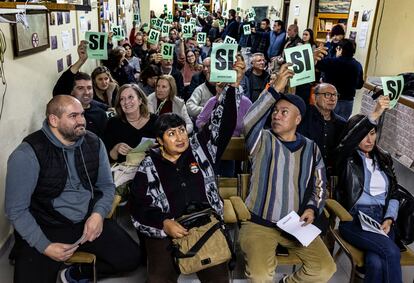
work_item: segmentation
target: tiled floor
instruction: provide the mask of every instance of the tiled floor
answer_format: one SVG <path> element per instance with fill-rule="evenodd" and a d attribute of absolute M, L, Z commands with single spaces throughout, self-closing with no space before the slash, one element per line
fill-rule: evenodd
<path fill-rule="evenodd" d="M 344 283 L 349 282 L 350 264 L 348 260 L 344 254 L 341 254 L 337 260 L 337 271 L 328 283 Z M 132 273 L 124 277 L 112 278 L 101 280 L 98 282 L 107 283 L 145 283 L 146 271 L 144 267 L 141 267 Z M 9 264 L 8 257 L 8 250 L 2 255 L 0 255 L 0 283 L 7 283 L 12 282 L 13 274 L 13 267 Z M 403 283 L 414 283 L 414 267 L 403 267 Z M 283 275 L 291 273 L 293 267 L 289 266 L 279 266 L 276 271 L 274 282 L 278 282 Z M 234 283 L 241 283 L 247 282 L 240 267 L 236 269 L 234 279 L 235 277 Z M 199 282 L 195 276 L 180 276 L 179 281 L 181 283 L 194 283 Z M 122 217 L 118 220 L 124 227 L 127 223 L 123 220 L 126 218 Z M 135 233 L 131 231 L 131 235 L 135 237 Z M 410 246 L 414 250 L 414 244 Z M 56 281 L 60 283 L 60 280 Z M 127 230 L 129 230 L 129 226 Z"/>

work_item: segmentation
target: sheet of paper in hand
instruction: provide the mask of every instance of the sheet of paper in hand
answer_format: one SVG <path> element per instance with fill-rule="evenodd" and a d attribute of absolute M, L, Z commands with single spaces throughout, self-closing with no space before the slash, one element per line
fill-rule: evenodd
<path fill-rule="evenodd" d="M 306 44 L 294 47 L 285 49 L 285 54 L 286 62 L 294 64 L 288 67 L 296 73 L 290 80 L 290 86 L 293 87 L 307 83 L 314 82 L 315 80 L 315 70 L 313 58 L 313 52 L 312 48 L 310 44 Z"/>
<path fill-rule="evenodd" d="M 381 229 L 381 225 L 375 220 L 366 214 L 361 211 L 359 211 L 359 220 L 360 218 L 361 228 L 365 231 L 367 231 L 377 233 L 385 236 L 388 237 L 388 235 Z"/>
<path fill-rule="evenodd" d="M 309 224 L 303 227 L 304 221 L 300 221 L 300 217 L 295 211 L 291 211 L 290 213 L 278 221 L 277 221 L 276 225 L 281 229 L 295 237 L 303 246 L 307 247 L 322 231 L 313 224 Z"/>
<path fill-rule="evenodd" d="M 213 44 L 211 55 L 211 66 L 210 81 L 215 82 L 221 82 L 232 83 L 236 82 L 237 74 L 235 70 L 233 70 L 233 66 L 236 61 L 236 57 L 238 45 L 236 44 L 214 43 Z"/>

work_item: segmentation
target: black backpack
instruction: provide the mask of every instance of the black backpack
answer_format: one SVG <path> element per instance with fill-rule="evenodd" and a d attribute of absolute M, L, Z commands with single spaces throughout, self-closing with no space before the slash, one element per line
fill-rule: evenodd
<path fill-rule="evenodd" d="M 397 221 L 396 222 L 396 227 L 398 232 L 398 236 L 401 241 L 406 245 L 411 244 L 414 240 L 414 196 L 404 188 L 398 184 L 398 194 L 400 199 L 400 203 Z"/>

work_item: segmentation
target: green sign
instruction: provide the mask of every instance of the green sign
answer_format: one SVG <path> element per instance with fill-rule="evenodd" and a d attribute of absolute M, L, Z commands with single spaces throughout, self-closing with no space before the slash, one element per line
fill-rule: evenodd
<path fill-rule="evenodd" d="M 254 21 L 254 19 L 256 15 L 255 11 L 254 9 L 250 9 L 247 11 L 247 15 L 248 21 Z"/>
<path fill-rule="evenodd" d="M 160 36 L 160 31 L 152 29 L 151 29 L 148 35 L 148 39 L 147 39 L 150 44 L 158 44 Z"/>
<path fill-rule="evenodd" d="M 222 11 L 224 12 L 222 14 L 223 18 L 228 18 L 228 11 L 224 10 L 226 11 Z"/>
<path fill-rule="evenodd" d="M 147 33 L 149 32 L 150 28 L 147 23 L 144 23 L 142 26 L 143 30 Z"/>
<path fill-rule="evenodd" d="M 157 21 L 157 18 L 152 18 L 150 21 L 150 26 L 151 28 L 154 27 Z"/>
<path fill-rule="evenodd" d="M 196 19 L 194 18 L 190 18 L 190 23 L 195 26 L 196 24 Z"/>
<path fill-rule="evenodd" d="M 171 23 L 173 22 L 173 15 L 171 11 L 169 13 L 168 11 L 167 20 L 170 24 Z"/>
<path fill-rule="evenodd" d="M 233 38 L 227 35 L 225 38 L 223 43 L 230 44 L 238 44 L 236 39 Z"/>
<path fill-rule="evenodd" d="M 224 27 L 224 20 L 219 19 L 221 20 L 219 20 L 219 25 L 220 27 Z"/>
<path fill-rule="evenodd" d="M 111 30 L 113 34 L 112 39 L 116 41 L 120 41 L 125 39 L 125 33 L 122 27 L 120 26 L 112 26 Z"/>
<path fill-rule="evenodd" d="M 104 60 L 108 59 L 107 45 L 108 39 L 108 35 L 107 33 L 95 32 L 89 32 L 89 31 L 85 33 L 85 39 L 88 43 L 87 54 L 88 54 L 88 58 L 93 59 L 100 59 Z"/>
<path fill-rule="evenodd" d="M 237 78 L 237 74 L 235 70 L 233 70 L 233 66 L 236 61 L 236 57 L 238 45 L 236 44 L 213 43 L 211 55 L 211 66 L 210 81 L 215 82 L 223 82 L 232 83 L 236 82 Z"/>
<path fill-rule="evenodd" d="M 155 23 L 154 28 L 158 30 L 161 30 L 163 23 L 164 25 L 165 20 L 160 18 L 157 18 Z"/>
<path fill-rule="evenodd" d="M 194 3 L 194 0 L 188 0 L 189 5 L 190 5 Z"/>
<path fill-rule="evenodd" d="M 189 38 L 193 37 L 192 29 L 193 25 L 191 23 L 187 23 L 182 26 L 183 36 L 183 38 Z"/>
<path fill-rule="evenodd" d="M 181 10 L 183 9 L 183 4 L 181 2 L 177 4 L 178 9 Z"/>
<path fill-rule="evenodd" d="M 403 90 L 404 84 L 404 80 L 403 76 L 399 75 L 401 76 L 389 77 L 381 77 L 382 85 L 384 96 L 389 96 L 390 102 L 390 109 L 394 108 L 396 105 L 400 97 Z"/>
<path fill-rule="evenodd" d="M 184 25 L 186 21 L 184 17 L 180 17 L 179 20 L 180 24 L 183 25 Z"/>
<path fill-rule="evenodd" d="M 199 5 L 204 5 L 204 1 L 202 0 L 200 0 L 199 3 Z"/>
<path fill-rule="evenodd" d="M 197 33 L 197 43 L 200 45 L 204 45 L 206 42 L 207 34 L 204 32 L 201 32 Z"/>
<path fill-rule="evenodd" d="M 175 46 L 174 44 L 164 43 L 163 42 L 161 50 L 162 56 L 163 59 L 172 60 L 173 58 L 173 54 Z"/>
<path fill-rule="evenodd" d="M 167 4 L 164 4 L 164 13 L 166 14 L 168 10 Z"/>
<path fill-rule="evenodd" d="M 290 86 L 293 87 L 307 83 L 315 81 L 315 71 L 313 57 L 313 53 L 312 48 L 310 44 L 305 44 L 298 46 L 294 47 L 285 49 L 285 57 L 287 62 L 293 64 L 289 68 L 293 70 L 295 74 L 290 80 Z"/>
<path fill-rule="evenodd" d="M 133 16 L 133 20 L 138 23 L 140 22 L 140 15 L 138 14 L 134 14 Z"/>
<path fill-rule="evenodd" d="M 244 35 L 250 35 L 251 33 L 251 29 L 250 25 L 243 25 L 243 31 Z"/>
<path fill-rule="evenodd" d="M 161 37 L 168 37 L 169 35 L 170 30 L 171 26 L 172 25 L 166 24 L 164 23 L 161 30 Z"/>
<path fill-rule="evenodd" d="M 191 15 L 191 9 L 187 9 L 186 11 L 186 15 Z"/>

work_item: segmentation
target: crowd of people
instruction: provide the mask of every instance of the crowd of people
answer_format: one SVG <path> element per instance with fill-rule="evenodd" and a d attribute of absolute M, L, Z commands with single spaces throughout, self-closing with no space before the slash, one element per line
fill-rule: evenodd
<path fill-rule="evenodd" d="M 81 41 L 78 47 L 78 60 L 61 75 L 53 90 L 53 97 L 47 105 L 46 118 L 41 129 L 26 137 L 9 158 L 6 182 L 6 213 L 15 229 L 15 244 L 11 256 L 15 262 L 14 282 L 55 282 L 61 265 L 77 251 L 93 252 L 97 258 L 98 278 L 131 271 L 141 264 L 147 263 L 147 282 L 176 282 L 179 275 L 170 250 L 172 239 L 186 236 L 190 232 L 175 220 L 188 212 L 190 206 L 200 209 L 212 208 L 219 217 L 223 217 L 223 203 L 218 192 L 217 175 L 233 177 L 240 171 L 236 166 L 219 160 L 232 136 L 244 136 L 250 157 L 250 188 L 245 202 L 252 219 L 243 223 L 238 240 L 246 260 L 246 276 L 253 282 L 272 282 L 277 264 L 275 250 L 279 244 L 298 256 L 304 265 L 295 272 L 282 278 L 281 282 L 327 282 L 336 271 L 336 265 L 325 244 L 319 236 L 306 248 L 277 228 L 276 222 L 292 211 L 296 211 L 305 224 L 318 223 L 328 194 L 327 184 L 335 175 L 340 179 L 338 186 L 332 194 L 354 217 L 353 221 L 340 223 L 339 230 L 345 239 L 365 252 L 365 282 L 402 282 L 398 248 L 394 242 L 394 226 L 398 213 L 398 196 L 395 189 L 397 181 L 392 169 L 392 158 L 375 145 L 377 120 L 389 106 L 389 98 L 381 96 L 373 112 L 369 116 L 357 115 L 350 119 L 356 90 L 363 86 L 362 65 L 354 59 L 355 43 L 345 37 L 344 27 L 338 24 L 331 29 L 331 42 L 317 43 L 311 29 L 304 30 L 301 38 L 296 23 L 286 27 L 284 21 L 276 20 L 271 27 L 269 19 L 263 19 L 257 24 L 242 18 L 231 8 L 225 20 L 219 11 L 202 18 L 177 10 L 168 37 L 161 37 L 158 44 L 148 43 L 148 30 L 135 24 L 128 38 L 108 44 L 108 58 L 90 74 L 79 71 L 87 59 L 87 42 Z M 109 164 L 124 162 L 129 153 L 144 139 L 156 140 L 156 146 L 148 151 L 130 186 L 129 207 L 132 221 L 140 240 L 139 246 L 116 222 L 105 218 L 110 209 L 115 190 Z M 240 44 L 237 60 L 233 67 L 237 74 L 236 83 L 223 83 L 211 81 L 211 44 L 221 43 L 228 35 Z M 285 61 L 284 50 L 303 44 L 310 44 L 313 50 L 317 82 L 292 88 L 287 85 L 294 74 Z M 229 282 L 228 267 L 226 263 L 197 272 L 201 282 Z M 72 265 L 61 272 L 62 282 L 86 282 L 82 279 L 91 279 L 92 270 L 84 265 Z M 360 210 L 377 220 L 388 237 L 363 231 L 357 215 Z M 196 19 L 194 37 L 184 39 L 179 18 Z M 172 43 L 175 47 L 172 60 L 163 58 L 160 50 L 163 43 Z M 197 44 L 196 32 L 204 32 L 208 35 L 205 44 Z M 244 25 L 250 25 L 252 33 L 244 34 Z M 81 238 L 80 244 L 70 245 Z"/>

